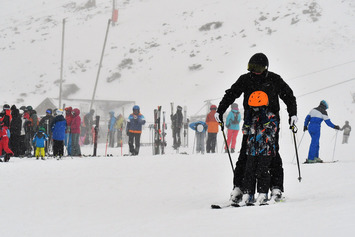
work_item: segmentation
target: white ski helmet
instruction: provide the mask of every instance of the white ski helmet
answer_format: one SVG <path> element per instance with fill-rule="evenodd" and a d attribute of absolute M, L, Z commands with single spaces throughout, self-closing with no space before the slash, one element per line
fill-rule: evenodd
<path fill-rule="evenodd" d="M 196 128 L 197 131 L 201 133 L 202 131 L 203 133 L 204 128 L 202 124 L 198 124 Z"/>

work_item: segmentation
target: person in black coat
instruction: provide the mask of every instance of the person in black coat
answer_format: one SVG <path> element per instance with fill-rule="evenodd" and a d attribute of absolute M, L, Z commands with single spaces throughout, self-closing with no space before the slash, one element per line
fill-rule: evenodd
<path fill-rule="evenodd" d="M 230 89 L 226 90 L 223 98 L 219 104 L 215 117 L 218 122 L 223 122 L 223 114 L 232 103 L 244 93 L 243 106 L 245 111 L 249 111 L 248 99 L 251 94 L 256 91 L 264 91 L 269 97 L 269 111 L 275 114 L 278 125 L 280 121 L 279 110 L 280 110 L 279 97 L 286 104 L 289 117 L 289 121 L 290 125 L 294 125 L 297 121 L 297 106 L 296 99 L 291 88 L 288 85 L 281 77 L 281 76 L 268 70 L 269 68 L 269 61 L 265 54 L 261 53 L 257 53 L 250 58 L 248 65 L 248 73 L 241 75 L 236 82 L 232 85 Z M 284 177 L 281 157 L 279 153 L 279 146 L 278 142 L 279 126 L 275 135 L 276 155 L 272 159 L 270 167 L 271 181 L 270 187 L 272 192 L 272 196 L 276 196 L 280 198 L 284 189 L 283 184 L 283 177 Z M 234 173 L 234 188 L 231 195 L 231 200 L 236 201 L 241 197 L 243 189 L 242 184 L 243 176 L 245 172 L 245 168 L 247 157 L 246 152 L 247 136 L 243 135 L 242 145 Z"/>
<path fill-rule="evenodd" d="M 176 149 L 180 147 L 181 143 L 181 130 L 183 123 L 183 119 L 182 108 L 181 106 L 177 106 L 177 110 L 175 114 L 173 115 L 171 115 L 172 126 L 173 134 L 173 145 L 174 149 Z"/>
<path fill-rule="evenodd" d="M 21 153 L 21 135 L 22 123 L 22 119 L 18 109 L 16 108 L 14 109 L 13 109 L 11 113 L 12 117 L 12 120 L 10 124 L 10 135 L 11 133 L 10 140 L 10 147 L 13 152 L 15 157 L 18 157 Z"/>

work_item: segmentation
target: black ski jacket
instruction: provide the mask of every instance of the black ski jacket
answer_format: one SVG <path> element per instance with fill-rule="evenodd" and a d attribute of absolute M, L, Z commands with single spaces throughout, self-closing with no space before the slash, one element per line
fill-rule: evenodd
<path fill-rule="evenodd" d="M 288 85 L 280 76 L 272 72 L 267 71 L 260 75 L 257 75 L 249 72 L 249 73 L 241 75 L 237 81 L 232 85 L 230 89 L 226 90 L 223 98 L 219 104 L 217 111 L 219 114 L 223 114 L 228 108 L 235 100 L 235 99 L 240 97 L 243 92 L 244 94 L 243 105 L 245 110 L 244 113 L 250 108 L 248 104 L 248 100 L 251 93 L 255 91 L 264 91 L 268 95 L 269 99 L 269 111 L 275 114 L 279 120 L 279 112 L 280 108 L 279 99 L 280 97 L 286 105 L 289 116 L 297 115 L 297 106 L 296 99 L 291 88 Z"/>

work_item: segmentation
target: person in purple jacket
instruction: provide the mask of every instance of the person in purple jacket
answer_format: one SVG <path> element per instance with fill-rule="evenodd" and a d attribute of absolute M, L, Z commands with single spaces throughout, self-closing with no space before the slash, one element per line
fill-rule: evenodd
<path fill-rule="evenodd" d="M 311 142 L 308 155 L 308 158 L 305 163 L 321 163 L 324 161 L 319 158 L 319 141 L 320 137 L 321 125 L 323 119 L 328 126 L 337 130 L 340 130 L 340 127 L 338 125 L 334 125 L 329 118 L 326 110 L 329 108 L 328 104 L 325 100 L 321 100 L 319 107 L 313 108 L 307 116 L 306 116 L 304 124 L 304 131 L 308 131 L 311 137 Z"/>

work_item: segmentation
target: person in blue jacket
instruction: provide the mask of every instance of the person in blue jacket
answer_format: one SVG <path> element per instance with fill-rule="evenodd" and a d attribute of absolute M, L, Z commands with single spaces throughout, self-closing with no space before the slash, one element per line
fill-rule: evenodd
<path fill-rule="evenodd" d="M 227 140 L 227 144 L 231 149 L 231 153 L 235 153 L 236 141 L 240 128 L 239 124 L 241 120 L 241 114 L 239 111 L 238 105 L 237 103 L 233 103 L 231 106 L 231 110 L 228 115 L 226 121 L 226 126 L 228 129 Z M 225 149 L 226 150 L 227 150 L 226 146 Z"/>
<path fill-rule="evenodd" d="M 51 126 L 52 131 L 53 147 L 53 156 L 59 156 L 60 159 L 64 154 L 64 145 L 65 135 L 67 124 L 65 119 L 63 115 L 64 114 L 63 110 L 59 109 L 56 112 L 56 116 L 53 121 L 52 128 Z"/>
<path fill-rule="evenodd" d="M 108 129 L 109 143 L 109 147 L 114 147 L 115 139 L 115 133 L 116 127 L 115 129 L 116 120 L 115 113 L 112 111 L 109 112 L 110 118 L 108 124 Z"/>
<path fill-rule="evenodd" d="M 197 121 L 199 122 L 194 122 L 189 124 L 189 127 L 195 131 L 196 143 L 196 153 L 202 152 L 200 153 L 203 154 L 205 153 L 205 142 L 206 132 L 208 127 L 206 123 L 202 121 Z"/>
<path fill-rule="evenodd" d="M 45 128 L 41 127 L 38 132 L 34 135 L 33 142 L 34 147 L 36 147 L 35 154 L 36 159 L 39 159 L 39 156 L 41 156 L 41 159 L 44 160 L 45 154 L 45 141 L 48 140 L 48 136 L 45 132 Z"/>
<path fill-rule="evenodd" d="M 146 122 L 145 118 L 140 112 L 140 108 L 138 105 L 134 105 L 133 108 L 133 113 L 129 115 L 127 122 L 126 131 L 129 138 L 128 145 L 129 143 L 129 150 L 131 155 L 135 156 L 139 154 L 140 144 L 140 139 L 142 131 L 142 127 Z"/>
<path fill-rule="evenodd" d="M 314 107 L 306 117 L 304 123 L 304 131 L 308 131 L 311 137 L 311 142 L 309 150 L 308 158 L 305 163 L 321 163 L 324 161 L 319 158 L 319 141 L 320 137 L 321 125 L 323 119 L 328 126 L 337 130 L 340 130 L 340 127 L 338 125 L 334 125 L 329 118 L 326 110 L 329 108 L 328 103 L 324 100 L 322 100 L 319 106 L 315 108 Z"/>

